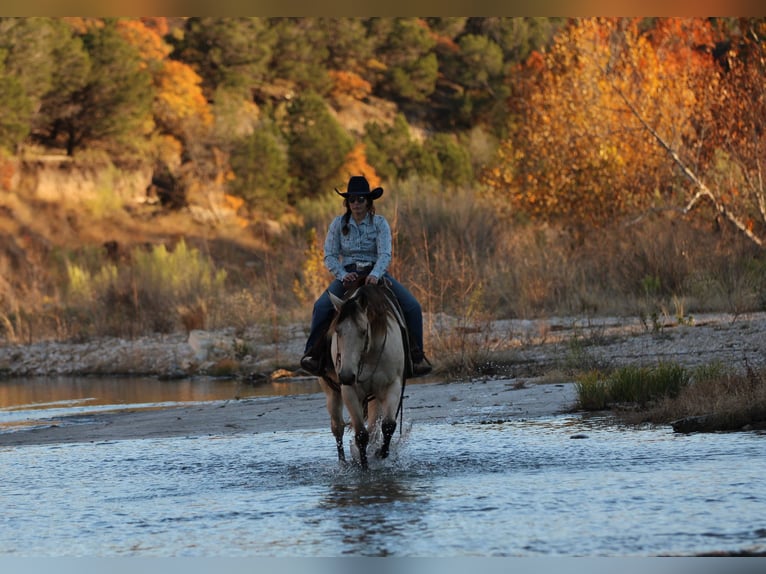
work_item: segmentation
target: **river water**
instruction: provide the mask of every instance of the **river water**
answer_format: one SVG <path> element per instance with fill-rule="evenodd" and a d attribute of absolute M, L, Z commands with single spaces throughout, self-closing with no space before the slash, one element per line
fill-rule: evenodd
<path fill-rule="evenodd" d="M 623 428 L 603 419 L 566 415 L 488 424 L 476 422 L 407 424 L 395 438 L 391 459 L 372 462 L 369 472 L 337 463 L 328 428 L 241 435 L 151 439 L 2 448 L 0 452 L 0 556 L 201 557 L 489 557 L 616 557 L 687 556 L 717 552 L 766 552 L 766 435 L 758 433 L 676 435 L 668 428 Z"/>

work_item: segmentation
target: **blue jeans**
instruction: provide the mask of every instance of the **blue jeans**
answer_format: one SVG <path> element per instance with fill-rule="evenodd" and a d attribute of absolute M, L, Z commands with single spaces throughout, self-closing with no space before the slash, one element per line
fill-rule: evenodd
<path fill-rule="evenodd" d="M 411 352 L 413 358 L 418 359 L 422 356 L 423 344 L 422 307 L 409 290 L 386 272 L 382 278 L 390 282 L 391 288 L 401 307 L 409 333 Z M 315 345 L 334 316 L 335 310 L 328 292 L 342 298 L 344 291 L 343 283 L 336 278 L 316 301 L 313 308 L 310 332 L 305 348 L 305 353 L 309 353 Z"/>

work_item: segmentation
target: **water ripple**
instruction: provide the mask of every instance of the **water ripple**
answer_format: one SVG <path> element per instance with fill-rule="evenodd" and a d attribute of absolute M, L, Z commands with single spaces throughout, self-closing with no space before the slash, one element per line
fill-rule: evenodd
<path fill-rule="evenodd" d="M 665 429 L 625 429 L 600 420 L 553 417 L 527 421 L 416 425 L 395 436 L 391 459 L 372 462 L 370 471 L 336 463 L 334 443 L 328 429 L 219 437 L 176 438 L 11 448 L 0 451 L 0 487 L 5 508 L 0 521 L 0 554 L 26 556 L 648 556 L 765 549 L 766 444 L 762 435 L 748 433 L 678 436 Z"/>

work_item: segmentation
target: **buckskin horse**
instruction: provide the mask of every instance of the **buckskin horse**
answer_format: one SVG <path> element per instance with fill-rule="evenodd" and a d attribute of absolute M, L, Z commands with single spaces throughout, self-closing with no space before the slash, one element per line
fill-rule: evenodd
<path fill-rule="evenodd" d="M 405 380 L 406 356 L 406 336 L 400 311 L 393 295 L 384 284 L 360 286 L 343 300 L 330 294 L 337 313 L 328 329 L 329 353 L 328 368 L 320 379 L 323 390 L 340 461 L 345 462 L 343 439 L 345 427 L 343 416 L 343 405 L 349 413 L 361 467 L 368 468 L 367 447 L 371 439 L 377 437 L 378 423 L 382 432 L 382 444 L 375 454 L 380 458 L 386 458 L 389 453 L 391 440 L 397 425 L 396 418 L 400 411 Z"/>

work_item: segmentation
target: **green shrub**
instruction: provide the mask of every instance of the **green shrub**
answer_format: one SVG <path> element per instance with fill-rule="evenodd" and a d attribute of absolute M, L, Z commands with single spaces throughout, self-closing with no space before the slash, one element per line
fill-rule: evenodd
<path fill-rule="evenodd" d="M 604 378 L 597 372 L 593 371 L 581 377 L 576 384 L 579 406 L 586 410 L 600 410 L 616 404 L 633 404 L 643 407 L 649 403 L 666 398 L 675 398 L 689 382 L 691 376 L 684 367 L 675 363 L 660 363 L 653 367 L 629 365 L 616 369 Z"/>
<path fill-rule="evenodd" d="M 279 214 L 284 211 L 292 181 L 288 174 L 289 161 L 287 144 L 274 122 L 264 121 L 251 134 L 243 138 L 231 151 L 231 164 L 235 179 L 228 184 L 229 191 L 244 199 L 251 208 L 256 208 L 269 214 Z"/>
<path fill-rule="evenodd" d="M 575 385 L 578 399 L 578 403 L 581 409 L 590 411 L 607 409 L 610 401 L 610 395 L 607 383 L 603 380 L 601 372 L 595 371 L 590 371 L 579 378 Z"/>

